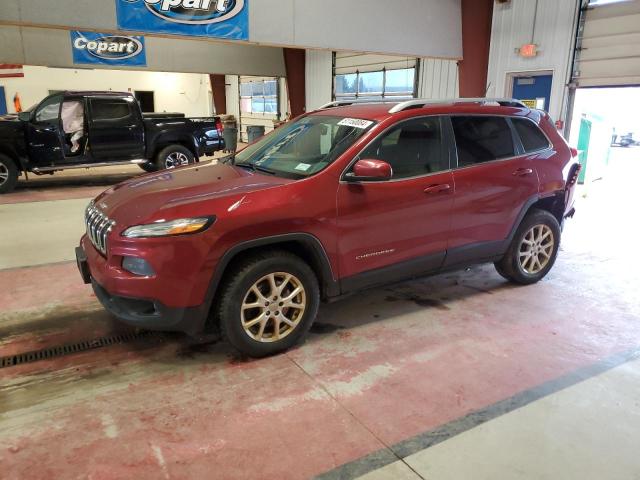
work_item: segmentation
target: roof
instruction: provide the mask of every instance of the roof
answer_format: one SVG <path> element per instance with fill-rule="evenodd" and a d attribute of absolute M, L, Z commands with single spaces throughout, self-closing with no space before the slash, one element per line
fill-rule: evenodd
<path fill-rule="evenodd" d="M 403 102 L 356 103 L 349 105 L 331 107 L 314 111 L 313 114 L 331 116 L 360 118 L 377 121 L 381 121 L 390 117 L 410 112 L 415 113 L 419 112 L 425 114 L 483 114 L 525 116 L 533 111 L 524 106 L 504 106 L 478 103 L 473 101 L 465 102 L 461 99 L 453 99 L 449 101 L 436 102 L 412 107 L 396 113 L 390 113 L 391 109 Z"/>

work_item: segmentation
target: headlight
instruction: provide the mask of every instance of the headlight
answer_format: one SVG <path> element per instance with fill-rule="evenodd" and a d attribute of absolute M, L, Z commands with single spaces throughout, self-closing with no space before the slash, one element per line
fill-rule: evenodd
<path fill-rule="evenodd" d="M 136 238 L 153 237 L 181 235 L 198 233 L 204 231 L 215 222 L 215 217 L 201 217 L 199 218 L 188 218 L 169 221 L 161 221 L 153 224 L 139 225 L 128 228 L 121 235 L 128 238 Z"/>

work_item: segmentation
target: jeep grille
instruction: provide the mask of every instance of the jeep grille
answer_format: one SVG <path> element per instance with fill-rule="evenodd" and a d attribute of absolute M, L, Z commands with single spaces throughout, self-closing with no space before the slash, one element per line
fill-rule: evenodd
<path fill-rule="evenodd" d="M 93 202 L 90 203 L 85 212 L 85 217 L 86 231 L 89 238 L 94 247 L 101 253 L 106 256 L 107 254 L 107 240 L 108 234 L 116 223 L 112 220 L 111 220 L 95 206 Z"/>

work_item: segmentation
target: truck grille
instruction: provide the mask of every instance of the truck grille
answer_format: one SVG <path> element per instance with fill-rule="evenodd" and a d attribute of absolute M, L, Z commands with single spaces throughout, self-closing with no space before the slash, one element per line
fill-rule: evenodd
<path fill-rule="evenodd" d="M 107 251 L 107 237 L 112 228 L 115 224 L 115 221 L 111 220 L 94 205 L 92 201 L 88 206 L 85 212 L 85 216 L 86 232 L 94 247 L 106 257 Z"/>

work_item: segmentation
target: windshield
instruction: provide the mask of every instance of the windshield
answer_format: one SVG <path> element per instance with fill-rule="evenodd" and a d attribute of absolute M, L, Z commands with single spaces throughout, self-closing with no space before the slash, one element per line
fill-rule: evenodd
<path fill-rule="evenodd" d="M 237 154 L 235 158 L 235 164 L 239 166 L 249 166 L 257 170 L 291 178 L 301 178 L 313 175 L 324 169 L 334 161 L 359 139 L 362 135 L 372 127 L 375 122 L 367 120 L 316 115 L 305 117 L 282 127 Z"/>

